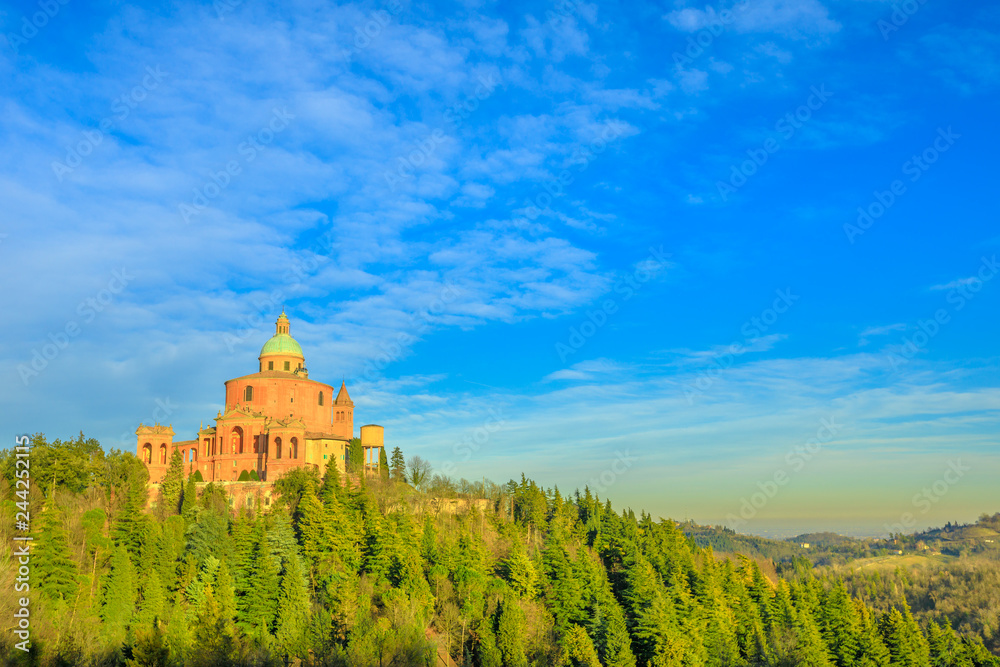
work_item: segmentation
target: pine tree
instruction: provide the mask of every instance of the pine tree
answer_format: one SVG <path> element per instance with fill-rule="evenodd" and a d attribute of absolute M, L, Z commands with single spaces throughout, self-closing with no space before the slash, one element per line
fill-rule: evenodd
<path fill-rule="evenodd" d="M 124 638 L 127 628 L 131 625 L 135 608 L 137 589 L 136 572 L 125 547 L 119 546 L 112 557 L 110 570 L 105 581 L 101 616 L 105 624 L 106 633 L 119 644 Z"/>
<path fill-rule="evenodd" d="M 878 624 L 874 620 L 870 611 L 862 601 L 855 599 L 854 604 L 858 621 L 858 651 L 854 664 L 858 667 L 880 667 L 890 662 L 890 654 L 883 641 L 879 632 Z"/>
<path fill-rule="evenodd" d="M 216 573 L 214 589 L 214 596 L 218 606 L 219 615 L 229 623 L 234 621 L 236 614 L 236 600 L 235 591 L 231 574 L 225 558 L 220 563 L 219 567 Z"/>
<path fill-rule="evenodd" d="M 635 551 L 626 560 L 626 586 L 624 597 L 628 623 L 637 660 L 641 665 L 653 660 L 659 648 L 667 644 L 669 630 L 674 623 L 672 606 L 663 594 L 663 587 L 651 565 L 642 555 Z"/>
<path fill-rule="evenodd" d="M 288 559 L 281 585 L 281 592 L 278 602 L 276 638 L 280 647 L 290 656 L 302 656 L 305 652 L 305 643 L 304 638 L 310 622 L 310 611 L 309 596 L 300 562 L 296 555 Z"/>
<path fill-rule="evenodd" d="M 819 609 L 819 622 L 822 636 L 836 664 L 840 667 L 847 667 L 853 664 L 859 648 L 857 621 L 854 605 L 843 582 L 839 581 L 825 596 L 823 603 Z"/>
<path fill-rule="evenodd" d="M 132 658 L 125 662 L 126 667 L 166 667 L 171 664 L 169 658 L 170 648 L 165 644 L 163 632 L 158 626 L 146 631 L 136 632 L 136 641 L 132 648 Z"/>
<path fill-rule="evenodd" d="M 78 589 L 76 562 L 70 557 L 66 532 L 63 523 L 63 516 L 55 501 L 54 493 L 50 493 L 45 503 L 41 516 L 41 530 L 35 540 L 32 561 L 34 580 L 39 590 L 52 599 L 72 600 L 76 594 Z"/>
<path fill-rule="evenodd" d="M 406 482 L 406 463 L 400 448 L 397 446 L 392 449 L 390 464 L 390 478 L 395 481 L 400 482 Z"/>
<path fill-rule="evenodd" d="M 518 596 L 529 599 L 534 598 L 537 592 L 538 574 L 533 564 L 519 544 L 512 554 L 504 560 L 501 569 L 504 577 Z"/>
<path fill-rule="evenodd" d="M 602 667 L 592 641 L 584 629 L 578 625 L 571 625 L 563 637 L 563 654 L 561 660 L 561 664 L 577 667 Z"/>
<path fill-rule="evenodd" d="M 329 551 L 329 544 L 327 538 L 327 527 L 328 523 L 325 510 L 314 492 L 310 488 L 301 498 L 296 509 L 296 528 L 298 541 L 302 546 L 303 553 L 309 564 L 313 566 L 317 564 L 321 557 Z"/>
<path fill-rule="evenodd" d="M 528 667 L 528 663 L 524 648 L 524 615 L 520 608 L 514 600 L 504 599 L 500 604 L 497 614 L 496 645 L 503 659 L 503 666 L 508 667 Z"/>
<path fill-rule="evenodd" d="M 902 613 L 896 607 L 881 615 L 879 623 L 880 635 L 889 651 L 892 665 L 898 665 L 904 667 L 919 667 L 926 664 L 919 661 L 919 657 L 907 624 Z"/>
<path fill-rule="evenodd" d="M 156 619 L 161 617 L 166 601 L 166 594 L 158 572 L 155 567 L 149 567 L 143 573 L 140 590 L 141 598 L 137 620 L 140 625 L 148 627 L 153 626 Z"/>
<path fill-rule="evenodd" d="M 124 505 L 115 517 L 112 530 L 115 546 L 125 546 L 132 558 L 138 559 L 143 551 L 149 528 L 149 518 L 145 512 L 148 499 L 148 471 L 142 463 L 132 457 L 131 461 L 139 467 L 130 470 L 126 484 Z"/>
<path fill-rule="evenodd" d="M 596 631 L 599 656 L 605 667 L 636 667 L 636 660 L 632 651 L 632 647 L 624 614 L 617 602 L 612 598 L 607 601 L 600 607 L 601 611 Z"/>
<path fill-rule="evenodd" d="M 253 565 L 249 574 L 246 592 L 239 601 L 243 604 L 238 606 L 238 623 L 250 639 L 260 646 L 266 646 L 270 643 L 271 635 L 277 609 L 277 596 L 279 589 L 279 566 L 271 552 L 265 534 L 261 530 L 253 555 Z"/>
<path fill-rule="evenodd" d="M 193 645 L 195 649 L 186 663 L 197 667 L 234 664 L 237 652 L 237 642 L 234 628 L 231 621 L 224 616 L 220 609 L 211 586 L 205 589 L 205 598 L 194 622 L 194 630 Z"/>

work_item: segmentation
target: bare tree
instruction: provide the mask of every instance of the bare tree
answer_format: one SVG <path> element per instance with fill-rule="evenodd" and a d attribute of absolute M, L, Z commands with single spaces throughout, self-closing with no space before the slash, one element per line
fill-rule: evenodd
<path fill-rule="evenodd" d="M 408 460 L 408 471 L 407 478 L 413 486 L 420 490 L 424 489 L 429 481 L 432 470 L 431 463 L 419 456 L 415 455 Z"/>

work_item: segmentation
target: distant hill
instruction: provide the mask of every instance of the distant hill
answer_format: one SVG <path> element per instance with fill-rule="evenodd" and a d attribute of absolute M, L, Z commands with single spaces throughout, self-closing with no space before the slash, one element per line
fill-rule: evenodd
<path fill-rule="evenodd" d="M 821 532 L 817 533 L 808 533 L 789 538 L 786 541 L 798 544 L 810 544 L 810 546 L 820 548 L 833 545 L 840 545 L 859 542 L 859 540 L 849 537 L 830 532 Z"/>

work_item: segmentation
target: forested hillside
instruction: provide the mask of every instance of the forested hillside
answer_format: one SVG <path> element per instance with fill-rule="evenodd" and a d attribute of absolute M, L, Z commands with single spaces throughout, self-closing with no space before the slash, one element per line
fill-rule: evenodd
<path fill-rule="evenodd" d="M 674 522 L 618 509 L 586 490 L 567 497 L 525 478 L 502 485 L 459 485 L 478 489 L 486 500 L 456 514 L 431 513 L 427 494 L 408 485 L 402 468 L 375 478 L 321 479 L 303 469 L 279 481 L 280 502 L 234 510 L 220 488 L 172 474 L 164 484 L 157 508 L 146 511 L 147 473 L 131 453 L 103 452 L 96 441 L 51 442 L 36 435 L 32 452 L 32 653 L 22 656 L 9 632 L 2 634 L 2 655 L 15 664 L 166 665 L 443 665 L 447 654 L 457 665 L 482 667 L 552 665 L 623 667 L 666 666 L 1000 665 L 975 635 L 957 635 L 950 627 L 930 621 L 922 628 L 901 596 L 876 610 L 849 592 L 859 587 L 824 577 L 771 580 L 752 558 L 718 558 L 709 547 L 701 548 Z M 8 546 L 14 533 L 14 463 L 9 451 L 2 457 L 3 541 Z M 16 564 L 4 550 L 2 614 L 13 617 Z"/>

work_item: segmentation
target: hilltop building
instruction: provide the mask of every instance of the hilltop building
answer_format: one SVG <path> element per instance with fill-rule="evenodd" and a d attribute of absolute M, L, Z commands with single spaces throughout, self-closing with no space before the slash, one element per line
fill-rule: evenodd
<path fill-rule="evenodd" d="M 141 423 L 137 430 L 137 454 L 149 470 L 151 484 L 162 482 L 173 452 L 179 450 L 183 457 L 186 473 L 200 471 L 204 481 L 237 481 L 242 472 L 256 471 L 260 481 L 274 481 L 291 469 L 314 466 L 322 477 L 330 464 L 335 464 L 342 473 L 345 469 L 348 443 L 354 434 L 354 404 L 343 381 L 335 396 L 333 386 L 309 378 L 301 346 L 290 334 L 289 320 L 283 310 L 276 322 L 276 332 L 261 348 L 258 372 L 225 381 L 225 408 L 216 415 L 213 426 L 199 428 L 197 439 L 174 442 L 173 426 L 156 424 L 148 426 Z M 384 444 L 382 427 L 372 424 L 359 428 L 366 469 L 377 469 L 380 451 Z"/>

